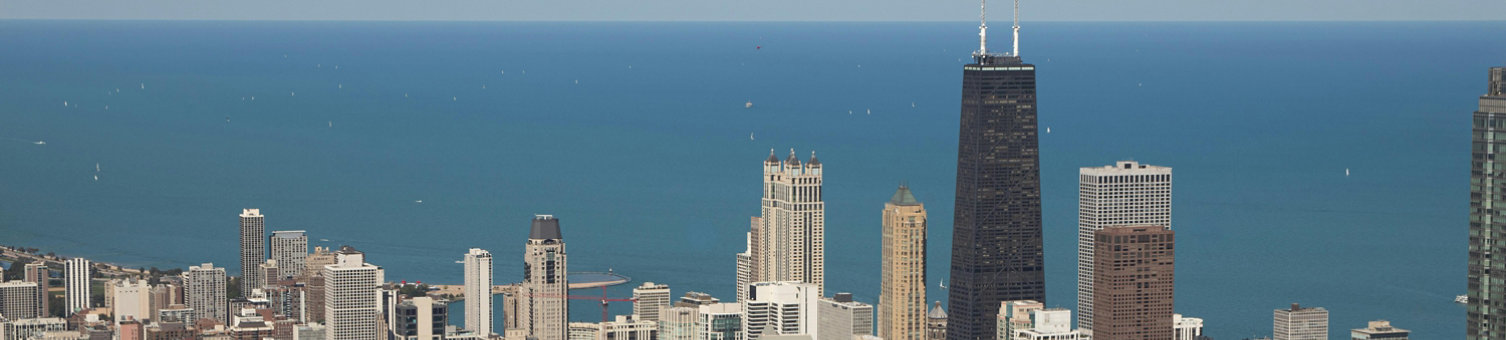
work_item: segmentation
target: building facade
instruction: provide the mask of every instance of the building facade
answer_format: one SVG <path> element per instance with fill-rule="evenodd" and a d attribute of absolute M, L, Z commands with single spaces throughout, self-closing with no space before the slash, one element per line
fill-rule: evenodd
<path fill-rule="evenodd" d="M 1093 302 L 1096 319 L 1092 333 L 1093 338 L 1123 340 L 1156 340 L 1169 339 L 1174 336 L 1173 316 L 1175 232 L 1163 226 L 1110 226 L 1095 232 L 1095 269 Z"/>
<path fill-rule="evenodd" d="M 877 336 L 887 340 L 925 340 L 926 304 L 925 300 L 927 279 L 925 265 L 927 229 L 927 214 L 923 204 L 917 200 L 907 186 L 901 185 L 884 207 L 882 215 L 881 278 L 879 300 L 877 307 L 878 321 Z"/>
<path fill-rule="evenodd" d="M 1501 194 L 1506 188 L 1506 165 L 1497 161 L 1506 159 L 1506 114 L 1506 67 L 1493 67 L 1489 71 L 1487 92 L 1479 98 L 1479 110 L 1472 114 L 1471 176 L 1467 288 L 1466 340 L 1506 339 L 1506 261 L 1501 258 L 1506 252 L 1506 218 L 1495 218 L 1506 214 L 1506 197 Z"/>
<path fill-rule="evenodd" d="M 1200 340 L 1203 336 L 1203 319 L 1199 318 L 1184 317 L 1182 314 L 1173 314 L 1174 336 L 1174 340 Z"/>
<path fill-rule="evenodd" d="M 21 281 L 0 282 L 0 315 L 3 319 L 16 320 L 44 317 L 42 305 L 46 304 L 46 300 L 40 299 L 43 295 L 39 293 L 40 288 L 37 283 Z"/>
<path fill-rule="evenodd" d="M 520 296 L 522 300 L 517 306 L 519 315 L 516 319 L 521 325 L 508 325 L 509 328 L 519 328 L 526 331 L 525 335 L 542 340 L 567 340 L 568 306 L 567 257 L 559 220 L 551 215 L 538 215 L 533 219 L 528 240 L 525 246 L 524 263 L 524 277 L 520 287 Z"/>
<path fill-rule="evenodd" d="M 1172 169 L 1168 167 L 1147 165 L 1132 161 L 1120 161 L 1111 166 L 1081 168 L 1079 172 L 1079 219 L 1077 275 L 1078 313 L 1078 327 L 1091 332 L 1093 323 L 1092 296 L 1093 292 L 1094 236 L 1097 231 L 1109 226 L 1138 225 L 1148 225 L 1171 226 Z"/>
<path fill-rule="evenodd" d="M 1410 332 L 1408 330 L 1392 327 L 1388 321 L 1382 320 L 1370 321 L 1367 328 L 1355 329 L 1351 330 L 1351 340 L 1408 340 Z"/>
<path fill-rule="evenodd" d="M 1328 331 L 1329 318 L 1328 311 L 1322 307 L 1303 307 L 1294 302 L 1289 309 L 1275 309 L 1273 315 L 1273 340 L 1328 340 Z"/>
<path fill-rule="evenodd" d="M 947 324 L 948 315 L 942 307 L 940 301 L 936 301 L 931 309 L 927 313 L 927 340 L 943 340 L 947 339 L 946 331 L 948 327 Z"/>
<path fill-rule="evenodd" d="M 229 323 L 230 310 L 227 295 L 227 276 L 224 268 L 217 268 L 211 263 L 205 263 L 199 266 L 192 266 L 182 274 L 185 307 L 191 310 L 189 318 L 180 320 L 187 324 L 193 324 L 200 319 L 212 319 L 223 324 Z"/>
<path fill-rule="evenodd" d="M 698 317 L 697 325 L 699 329 L 697 333 L 697 340 L 743 340 L 744 333 L 742 327 L 742 322 L 744 315 L 741 303 L 711 303 L 696 305 Z"/>
<path fill-rule="evenodd" d="M 151 319 L 150 287 L 145 280 L 138 280 L 127 279 L 123 280 L 115 280 L 106 288 L 112 290 L 113 294 L 111 294 L 113 318 L 117 323 L 127 318 L 138 320 Z"/>
<path fill-rule="evenodd" d="M 1002 340 L 1013 339 L 1016 331 L 1033 328 L 1034 322 L 1032 312 L 1039 310 L 1045 309 L 1044 304 L 1037 301 L 1029 300 L 1002 301 L 996 322 L 996 339 Z"/>
<path fill-rule="evenodd" d="M 443 340 L 448 322 L 448 310 L 447 303 L 426 297 L 417 297 L 400 303 L 395 306 L 392 326 L 394 339 L 403 340 Z"/>
<path fill-rule="evenodd" d="M 476 248 L 472 248 L 463 256 L 464 274 L 465 320 L 464 328 L 479 335 L 486 336 L 492 334 L 492 328 L 494 324 L 493 311 L 493 298 L 491 291 L 493 284 L 493 257 L 488 251 Z"/>
<path fill-rule="evenodd" d="M 658 284 L 651 282 L 646 282 L 641 285 L 633 289 L 634 309 L 634 314 L 639 321 L 643 321 L 656 322 L 660 320 L 659 312 L 663 308 L 669 307 L 672 295 L 669 286 L 662 284 Z"/>
<path fill-rule="evenodd" d="M 813 153 L 808 162 L 801 162 L 792 149 L 789 157 L 781 162 L 772 151 L 763 164 L 763 180 L 761 216 L 752 220 L 747 252 L 739 255 L 738 295 L 740 300 L 746 298 L 748 286 L 756 282 L 797 281 L 814 284 L 819 294 L 824 284 L 824 202 L 822 196 L 822 164 Z"/>
<path fill-rule="evenodd" d="M 294 231 L 273 231 L 268 241 L 271 251 L 271 259 L 276 261 L 279 269 L 277 278 L 268 278 L 269 283 L 284 279 L 296 278 L 302 276 L 306 266 L 306 258 L 309 254 L 308 241 L 305 231 L 298 230 Z"/>
<path fill-rule="evenodd" d="M 874 325 L 874 309 L 872 305 L 854 301 L 850 293 L 837 293 L 831 298 L 823 298 L 819 300 L 816 310 L 818 315 L 818 331 L 815 336 L 815 340 L 852 340 L 862 336 L 872 336 Z"/>
<path fill-rule="evenodd" d="M 65 286 L 66 316 L 91 308 L 92 280 L 92 262 L 83 258 L 71 258 L 65 262 Z"/>
<path fill-rule="evenodd" d="M 658 327 L 658 340 L 698 340 L 698 334 L 699 310 L 697 306 L 687 305 L 681 306 L 663 306 L 657 314 L 659 318 L 657 323 Z"/>
<path fill-rule="evenodd" d="M 41 263 L 29 263 L 24 266 L 23 281 L 28 282 L 37 283 L 40 305 L 40 316 L 50 316 L 49 294 L 48 291 L 51 285 L 50 271 L 46 265 Z"/>
<path fill-rule="evenodd" d="M 381 334 L 378 322 L 381 312 L 379 290 L 384 281 L 383 270 L 379 267 L 365 262 L 364 254 L 348 245 L 335 252 L 336 263 L 324 267 L 322 274 L 324 280 L 324 319 L 327 340 L 364 340 L 375 339 Z"/>
<path fill-rule="evenodd" d="M 630 315 L 616 315 L 612 321 L 602 322 L 596 340 L 655 340 L 658 336 L 658 323 L 635 319 Z"/>
<path fill-rule="evenodd" d="M 263 276 L 264 272 L 260 270 L 260 266 L 267 258 L 266 254 L 264 217 L 260 214 L 259 209 L 243 209 L 240 219 L 239 233 L 240 237 L 241 292 L 249 292 L 254 289 L 258 289 L 265 285 L 267 279 Z"/>
<path fill-rule="evenodd" d="M 819 333 L 818 305 L 820 297 L 814 284 L 794 281 L 760 282 L 751 284 L 748 294 L 750 298 L 742 302 L 742 309 L 746 312 L 742 322 L 743 338 L 747 340 L 757 340 L 764 335 L 809 335 L 813 337 Z"/>

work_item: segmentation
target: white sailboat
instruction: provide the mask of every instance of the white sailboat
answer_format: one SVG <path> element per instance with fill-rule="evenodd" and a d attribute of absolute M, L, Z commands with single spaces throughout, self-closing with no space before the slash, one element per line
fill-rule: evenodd
<path fill-rule="evenodd" d="M 46 142 L 44 141 L 39 141 L 41 140 L 32 143 L 35 145 L 46 145 Z"/>
<path fill-rule="evenodd" d="M 749 108 L 753 107 L 753 103 L 751 101 L 747 101 L 745 104 L 745 108 Z"/>
<path fill-rule="evenodd" d="M 751 142 L 752 141 L 754 140 L 754 133 L 750 132 L 749 138 Z"/>
<path fill-rule="evenodd" d="M 1345 177 L 1350 176 L 1350 170 L 1351 169 L 1347 168 L 1345 170 Z"/>

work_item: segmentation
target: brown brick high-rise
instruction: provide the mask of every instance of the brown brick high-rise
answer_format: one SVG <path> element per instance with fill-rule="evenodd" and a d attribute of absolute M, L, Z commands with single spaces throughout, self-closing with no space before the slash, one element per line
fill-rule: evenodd
<path fill-rule="evenodd" d="M 1100 230 L 1095 233 L 1093 309 L 1096 313 L 1092 338 L 1110 340 L 1160 340 L 1173 338 L 1174 232 L 1164 226 L 1115 226 Z"/>

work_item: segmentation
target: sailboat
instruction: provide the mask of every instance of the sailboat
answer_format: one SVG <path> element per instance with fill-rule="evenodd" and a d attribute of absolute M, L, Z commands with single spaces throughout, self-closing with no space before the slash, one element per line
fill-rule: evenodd
<path fill-rule="evenodd" d="M 100 172 L 101 171 L 100 164 L 98 163 L 96 163 L 96 172 Z"/>
<path fill-rule="evenodd" d="M 1351 169 L 1347 168 L 1345 170 L 1345 177 L 1350 176 L 1350 170 Z"/>
<path fill-rule="evenodd" d="M 40 141 L 40 140 L 33 143 L 35 145 L 46 145 L 46 142 L 44 141 Z"/>
<path fill-rule="evenodd" d="M 745 103 L 745 108 L 751 108 L 753 105 L 754 104 L 750 101 L 749 101 Z"/>
<path fill-rule="evenodd" d="M 751 142 L 752 141 L 754 140 L 754 133 L 750 132 L 749 138 Z"/>

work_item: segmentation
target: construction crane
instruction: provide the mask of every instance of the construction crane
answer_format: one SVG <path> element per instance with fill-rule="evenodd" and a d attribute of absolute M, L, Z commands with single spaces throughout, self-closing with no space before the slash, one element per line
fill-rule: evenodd
<path fill-rule="evenodd" d="M 636 299 L 632 298 L 612 298 L 607 296 L 606 286 L 602 286 L 601 289 L 602 292 L 600 296 L 576 295 L 569 295 L 565 296 L 565 299 L 572 300 L 597 300 L 600 302 L 602 314 L 602 322 L 610 321 L 609 316 L 609 302 L 632 302 L 636 303 Z M 535 294 L 530 297 L 559 298 L 559 295 L 548 294 Z"/>

